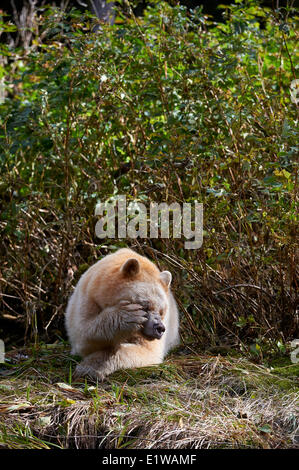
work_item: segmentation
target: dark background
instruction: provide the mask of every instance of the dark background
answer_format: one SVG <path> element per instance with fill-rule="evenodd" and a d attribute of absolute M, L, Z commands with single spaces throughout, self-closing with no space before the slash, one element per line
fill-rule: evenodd
<path fill-rule="evenodd" d="M 219 4 L 231 4 L 235 3 L 226 0 L 220 1 L 211 0 L 205 1 L 184 0 L 180 1 L 170 0 L 167 2 L 174 5 L 179 3 L 186 6 L 191 9 L 202 5 L 204 14 L 212 15 L 216 21 L 222 21 L 222 11 L 217 8 Z M 265 0 L 260 2 L 260 4 L 274 9 L 278 7 L 281 8 L 289 5 L 298 6 L 299 1 L 281 0 Z M 73 6 L 83 11 L 87 9 L 86 4 L 92 10 L 91 2 L 87 0 L 70 0 L 68 4 L 69 9 Z M 151 2 L 143 1 L 133 2 L 132 3 L 138 4 L 134 11 L 136 15 L 142 15 L 144 8 Z M 5 5 L 1 5 L 1 10 L 9 14 L 13 14 L 13 8 L 11 2 L 7 1 Z M 20 12 L 22 8 L 27 2 L 23 0 L 15 0 L 14 4 L 17 11 Z M 37 6 L 48 4 L 57 5 L 63 3 L 59 1 L 46 1 L 42 0 L 37 2 Z M 94 0 L 93 3 L 98 5 L 98 9 L 100 4 L 107 3 L 100 0 Z M 117 8 L 121 8 L 121 4 L 117 4 Z M 102 15 L 106 15 L 104 11 Z M 98 14 L 101 14 L 100 10 Z"/>

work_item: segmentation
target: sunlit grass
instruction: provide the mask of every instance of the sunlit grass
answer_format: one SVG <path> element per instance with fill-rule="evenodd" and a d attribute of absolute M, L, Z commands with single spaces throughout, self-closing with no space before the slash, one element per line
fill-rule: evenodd
<path fill-rule="evenodd" d="M 152 447 L 169 448 L 220 448 L 246 448 L 297 447 L 298 441 L 299 381 L 295 365 L 285 365 L 294 371 L 287 376 L 280 375 L 281 368 L 270 368 L 252 363 L 241 357 L 172 355 L 162 365 L 116 372 L 103 383 L 89 382 L 85 380 L 70 383 L 67 379 L 69 375 L 69 367 L 73 360 L 68 355 L 64 345 L 57 344 L 49 350 L 46 345 L 40 345 L 33 368 L 29 360 L 18 361 L 17 351 L 8 354 L 13 366 L 3 368 L 0 389 L 1 402 L 0 411 L 1 446 L 11 448 L 46 448 L 56 446 L 63 447 L 92 448 L 98 446 L 105 448 L 148 448 Z M 5 379 L 5 373 L 11 374 Z M 28 348 L 29 355 L 33 352 Z"/>

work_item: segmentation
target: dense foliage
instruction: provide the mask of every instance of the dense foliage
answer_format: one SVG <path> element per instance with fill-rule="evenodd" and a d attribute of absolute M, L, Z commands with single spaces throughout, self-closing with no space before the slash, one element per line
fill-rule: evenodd
<path fill-rule="evenodd" d="M 3 71 L 8 94 L 1 105 L 1 181 L 0 185 L 1 273 L 1 309 L 4 321 L 19 322 L 29 334 L 65 335 L 61 330 L 66 302 L 72 286 L 86 268 L 99 257 L 120 246 L 133 246 L 173 272 L 175 290 L 182 314 L 182 332 L 185 341 L 193 340 L 193 347 L 224 344 L 247 348 L 258 356 L 269 350 L 284 348 L 285 342 L 294 338 L 298 329 L 296 310 L 296 213 L 298 117 L 296 105 L 291 99 L 290 86 L 295 77 L 296 15 L 288 10 L 270 11 L 251 1 L 223 8 L 225 21 L 216 25 L 204 18 L 199 9 L 189 12 L 182 6 L 172 7 L 162 2 L 147 9 L 143 18 L 138 20 L 133 16 L 118 18 L 114 26 L 102 25 L 97 34 L 89 33 L 89 20 L 74 10 L 67 14 L 58 9 L 47 9 L 36 20 L 37 33 L 27 50 L 2 47 L 9 60 Z M 166 202 L 202 202 L 204 209 L 204 243 L 200 250 L 184 250 L 184 239 L 99 240 L 94 235 L 96 201 L 125 193 L 128 200 Z"/>

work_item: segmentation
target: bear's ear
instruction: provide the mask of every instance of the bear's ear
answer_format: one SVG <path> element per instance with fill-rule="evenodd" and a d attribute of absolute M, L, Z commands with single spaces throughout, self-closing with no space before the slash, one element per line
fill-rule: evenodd
<path fill-rule="evenodd" d="M 170 272 L 168 271 L 164 271 L 160 273 L 160 279 L 165 286 L 168 287 L 170 286 L 172 280 L 172 276 Z"/>
<path fill-rule="evenodd" d="M 121 268 L 121 272 L 126 276 L 130 277 L 134 276 L 138 274 L 140 270 L 140 265 L 137 259 L 133 258 L 130 258 L 123 264 Z"/>

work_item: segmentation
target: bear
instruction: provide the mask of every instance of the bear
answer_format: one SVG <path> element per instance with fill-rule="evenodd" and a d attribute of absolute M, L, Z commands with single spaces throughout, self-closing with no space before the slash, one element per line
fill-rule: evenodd
<path fill-rule="evenodd" d="M 75 377 L 82 377 L 87 376 L 97 380 L 102 381 L 110 374 L 119 369 L 142 367 L 161 363 L 169 351 L 179 344 L 179 315 L 177 305 L 170 288 L 172 276 L 169 271 L 160 271 L 156 265 L 147 258 L 128 248 L 122 248 L 111 254 L 107 255 L 93 265 L 82 275 L 69 300 L 65 314 L 65 327 L 71 346 L 71 354 L 81 355 L 82 361 L 77 366 L 74 373 Z"/>

